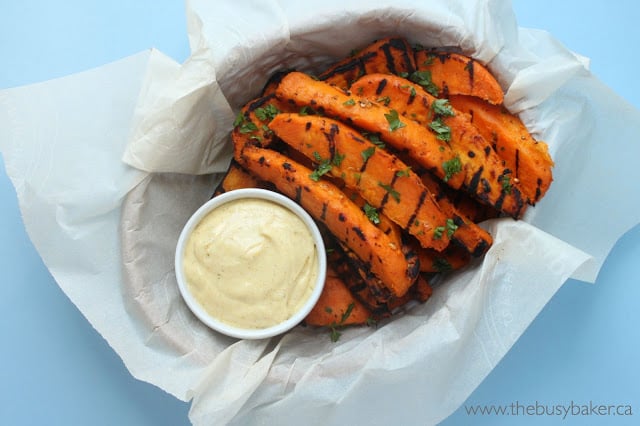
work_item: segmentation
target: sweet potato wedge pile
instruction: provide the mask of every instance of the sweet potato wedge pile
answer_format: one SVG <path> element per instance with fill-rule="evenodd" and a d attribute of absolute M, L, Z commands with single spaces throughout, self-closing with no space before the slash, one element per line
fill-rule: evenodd
<path fill-rule="evenodd" d="M 504 109 L 502 88 L 487 68 L 473 59 L 457 53 L 414 48 L 404 38 L 394 37 L 379 40 L 321 71 L 316 77 L 299 71 L 283 71 L 272 76 L 262 93 L 241 108 L 231 134 L 235 155 L 227 173 L 213 195 L 244 187 L 262 187 L 283 193 L 303 206 L 323 229 L 330 268 L 323 296 L 306 320 L 307 326 L 329 326 L 335 334 L 340 326 L 370 323 L 387 317 L 410 301 L 424 302 L 430 297 L 432 276 L 467 266 L 474 259 L 481 258 L 492 245 L 492 236 L 477 223 L 490 217 L 507 216 L 517 219 L 542 198 L 552 182 L 552 162 L 545 143 L 534 139 L 518 118 Z"/>

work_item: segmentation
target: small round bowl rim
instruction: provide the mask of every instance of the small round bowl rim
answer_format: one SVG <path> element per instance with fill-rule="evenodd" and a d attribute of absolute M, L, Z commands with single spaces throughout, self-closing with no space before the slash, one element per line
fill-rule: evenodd
<path fill-rule="evenodd" d="M 321 233 L 317 225 L 310 215 L 298 204 L 289 198 L 279 193 L 265 189 L 253 188 L 243 188 L 229 191 L 210 199 L 195 211 L 188 220 L 181 232 L 176 246 L 175 257 L 175 272 L 180 294 L 189 308 L 198 319 L 212 329 L 228 336 L 241 339 L 260 339 L 272 337 L 286 332 L 300 323 L 314 307 L 318 300 L 323 289 L 326 276 L 326 261 L 325 248 Z M 205 311 L 192 294 L 187 286 L 182 267 L 182 259 L 186 242 L 189 236 L 198 223 L 209 213 L 220 206 L 229 202 L 241 199 L 257 199 L 255 198 L 271 201 L 283 206 L 301 218 L 309 230 L 314 240 L 318 262 L 318 275 L 312 293 L 301 309 L 285 321 L 266 328 L 256 329 L 242 328 L 227 324 L 219 320 Z"/>

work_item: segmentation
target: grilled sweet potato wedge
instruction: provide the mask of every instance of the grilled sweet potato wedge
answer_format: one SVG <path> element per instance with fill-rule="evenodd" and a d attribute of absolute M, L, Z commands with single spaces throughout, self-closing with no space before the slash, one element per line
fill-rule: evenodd
<path fill-rule="evenodd" d="M 215 190 L 214 192 L 214 196 L 236 189 L 245 188 L 256 188 L 265 187 L 267 183 L 261 181 L 250 174 L 245 170 L 236 162 L 232 160 L 227 171 L 222 180 Z"/>
<path fill-rule="evenodd" d="M 357 256 L 348 247 L 340 243 L 332 256 L 333 263 L 339 262 L 336 270 L 354 296 L 359 300 L 371 311 L 372 317 L 377 320 L 391 316 L 394 309 L 405 304 L 411 300 L 424 301 L 426 291 L 424 287 L 425 283 L 419 272 L 419 260 L 413 249 L 407 245 L 402 246 L 411 264 L 415 267 L 417 277 L 415 281 L 405 294 L 399 297 L 392 296 L 380 291 L 382 285 L 379 279 L 366 271 Z"/>
<path fill-rule="evenodd" d="M 423 249 L 418 251 L 418 255 L 420 262 L 420 270 L 424 273 L 441 273 L 459 269 L 469 264 L 471 260 L 471 257 L 468 251 L 461 247 L 454 245 L 450 245 L 444 252 L 438 252 L 428 249 Z"/>
<path fill-rule="evenodd" d="M 398 111 L 366 98 L 347 93 L 322 81 L 318 81 L 305 74 L 298 72 L 291 72 L 284 77 L 275 92 L 281 102 L 294 104 L 298 106 L 309 105 L 321 113 L 357 127 L 366 131 L 379 134 L 381 139 L 398 150 L 405 152 L 416 162 L 439 177 L 447 179 L 449 185 L 458 189 L 464 181 L 464 171 L 453 173 L 447 172 L 447 165 L 457 161 L 458 156 L 445 141 L 438 139 L 435 134 L 416 122 L 399 116 Z"/>
<path fill-rule="evenodd" d="M 345 194 L 332 184 L 322 180 L 316 181 L 311 178 L 312 171 L 276 151 L 257 147 L 250 144 L 235 148 L 235 159 L 259 178 L 273 183 L 279 191 L 298 202 L 314 218 L 325 225 L 336 238 L 353 250 L 369 271 L 379 277 L 386 287 L 386 291 L 393 296 L 402 296 L 417 278 L 417 272 L 410 267 L 400 247 L 391 244 L 388 236 L 370 222 L 364 213 Z"/>
<path fill-rule="evenodd" d="M 262 90 L 260 97 L 263 98 L 275 94 L 275 90 L 283 77 L 287 74 L 293 70 L 281 70 L 271 75 L 265 84 Z"/>
<path fill-rule="evenodd" d="M 457 53 L 419 50 L 415 53 L 416 66 L 419 74 L 426 72 L 430 74 L 422 74 L 423 78 L 429 78 L 437 90 L 436 96 L 447 98 L 451 95 L 468 95 L 480 98 L 494 105 L 502 104 L 504 97 L 503 91 L 499 83 L 487 68 L 472 58 Z"/>
<path fill-rule="evenodd" d="M 448 179 L 453 171 L 460 172 L 464 177 L 464 189 L 481 201 L 515 218 L 520 217 L 526 208 L 525 200 L 517 183 L 510 180 L 512 172 L 471 122 L 469 116 L 453 109 L 445 99 L 440 100 L 427 93 L 422 87 L 398 76 L 378 74 L 364 76 L 352 85 L 352 90 L 371 100 L 375 100 L 383 97 L 388 106 L 409 120 L 429 128 L 442 139 L 446 140 L 456 156 L 457 164 L 448 163 L 447 174 L 443 180 L 449 184 Z"/>
<path fill-rule="evenodd" d="M 453 224 L 449 226 L 455 228 L 451 238 L 457 245 L 464 248 L 467 253 L 475 257 L 479 257 L 485 254 L 487 250 L 491 247 L 493 240 L 490 234 L 485 230 L 479 226 L 461 211 L 448 196 L 449 192 L 441 182 L 437 180 L 428 173 L 424 173 L 421 177 L 423 183 L 431 192 L 434 196 L 438 204 L 447 217 L 452 218 Z"/>
<path fill-rule="evenodd" d="M 470 114 L 471 121 L 486 140 L 490 142 L 497 153 L 506 163 L 508 168 L 512 171 L 511 180 L 518 183 L 529 203 L 534 204 L 544 196 L 550 186 L 553 179 L 552 175 L 553 161 L 548 151 L 548 145 L 544 142 L 535 140 L 519 118 L 508 111 L 501 105 L 492 105 L 480 99 L 468 96 L 451 96 L 450 101 L 453 107 L 460 111 Z"/>
<path fill-rule="evenodd" d="M 411 301 L 417 301 L 423 303 L 427 301 L 431 297 L 433 290 L 425 274 L 421 274 L 409 290 L 402 298 L 396 299 L 388 303 L 387 309 L 391 312 L 405 305 Z"/>
<path fill-rule="evenodd" d="M 438 228 L 445 227 L 447 218 L 419 177 L 405 164 L 396 157 L 385 150 L 379 148 L 354 129 L 338 121 L 329 118 L 317 116 L 304 116 L 290 114 L 279 114 L 270 122 L 269 127 L 279 138 L 312 160 L 322 162 L 324 170 L 335 177 L 341 178 L 345 182 L 346 186 L 357 190 L 366 201 L 419 240 L 422 246 L 441 251 L 450 243 L 447 233 L 437 232 Z"/>
<path fill-rule="evenodd" d="M 403 242 L 403 232 L 402 228 L 392 221 L 385 215 L 377 211 L 370 210 L 370 206 L 360 195 L 356 190 L 346 187 L 341 187 L 343 193 L 356 204 L 359 208 L 363 210 L 369 219 L 383 232 L 388 235 L 392 244 L 396 244 L 397 246 L 401 246 Z"/>
<path fill-rule="evenodd" d="M 334 326 L 359 325 L 366 324 L 372 316 L 370 310 L 354 297 L 344 282 L 333 268 L 328 267 L 324 288 L 317 303 L 311 311 L 306 317 L 304 321 L 307 325 L 320 326 Z"/>
<path fill-rule="evenodd" d="M 257 142 L 260 146 L 267 147 L 272 141 L 272 132 L 268 129 L 267 125 L 276 114 L 283 111 L 289 111 L 289 104 L 282 103 L 276 98 L 274 92 L 265 96 L 252 100 L 245 105 L 237 115 L 232 132 L 234 139 L 240 145 L 244 145 L 250 142 L 254 143 Z"/>
<path fill-rule="evenodd" d="M 318 76 L 319 79 L 343 89 L 348 89 L 352 82 L 365 74 L 374 73 L 409 74 L 415 72 L 415 60 L 412 46 L 404 39 L 399 37 L 383 38 L 371 44 L 363 49 L 356 52 L 351 56 L 335 64 Z"/>

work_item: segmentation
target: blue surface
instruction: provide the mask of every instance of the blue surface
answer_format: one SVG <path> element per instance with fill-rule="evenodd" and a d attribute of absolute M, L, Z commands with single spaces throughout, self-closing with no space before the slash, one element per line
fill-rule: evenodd
<path fill-rule="evenodd" d="M 132 378 L 121 361 L 58 288 L 25 233 L 13 188 L 0 164 L 0 283 L 0 342 L 0 425 L 64 424 L 69 425 L 188 425 L 188 406 L 155 387 Z M 638 304 L 640 289 L 635 263 L 640 257 L 640 227 L 635 227 L 620 240 L 608 258 L 595 285 L 570 281 L 560 290 L 509 353 L 466 402 L 466 406 L 497 404 L 515 407 L 517 416 L 469 416 L 463 406 L 444 425 L 557 424 L 638 424 L 640 415 L 640 356 Z M 154 46 L 180 62 L 188 56 L 183 2 L 179 0 L 156 2 L 149 0 L 100 2 L 27 0 L 19 2 L 0 1 L 0 89 L 37 82 L 92 68 Z M 635 43 L 640 39 L 640 8 L 636 1 L 594 1 L 513 0 L 520 25 L 548 30 L 570 49 L 591 58 L 594 73 L 635 106 L 640 108 L 640 91 Z M 526 405 L 538 405 L 630 404 L 633 416 L 570 416 L 525 415 Z"/>

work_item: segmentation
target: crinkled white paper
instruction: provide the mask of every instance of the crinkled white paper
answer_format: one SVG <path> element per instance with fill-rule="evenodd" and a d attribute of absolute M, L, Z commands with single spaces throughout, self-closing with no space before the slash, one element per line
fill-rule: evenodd
<path fill-rule="evenodd" d="M 88 72 L 40 84 L 0 92 L 0 148 L 16 190 L 28 233 L 59 285 L 120 356 L 135 377 L 153 383 L 183 400 L 194 399 L 190 419 L 196 424 L 300 424 L 372 423 L 433 424 L 454 411 L 500 360 L 552 296 L 570 276 L 593 282 L 611 247 L 624 232 L 640 221 L 640 199 L 630 196 L 639 173 L 633 162 L 639 153 L 640 114 L 588 73 L 587 60 L 566 50 L 545 32 L 518 28 L 508 1 L 397 1 L 393 3 L 327 0 L 312 5 L 291 1 L 257 1 L 211 2 L 196 0 L 188 4 L 188 27 L 192 56 L 182 65 L 152 50 Z M 271 73 L 284 67 L 315 71 L 354 49 L 386 35 L 400 35 L 423 45 L 456 48 L 488 64 L 507 90 L 506 104 L 521 116 L 537 137 L 548 142 L 556 163 L 554 184 L 544 200 L 519 223 L 507 218 L 486 223 L 496 240 L 484 261 L 448 277 L 426 304 L 416 305 L 376 328 L 348 328 L 338 343 L 331 343 L 326 332 L 300 327 L 279 339 L 240 342 L 214 333 L 195 320 L 179 297 L 172 268 L 173 250 L 181 227 L 191 212 L 210 196 L 216 178 L 210 174 L 226 169 L 230 153 L 227 135 L 238 107 L 257 94 Z"/>

